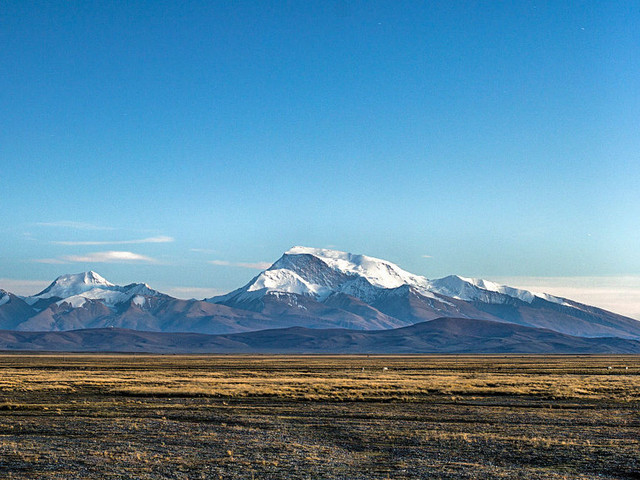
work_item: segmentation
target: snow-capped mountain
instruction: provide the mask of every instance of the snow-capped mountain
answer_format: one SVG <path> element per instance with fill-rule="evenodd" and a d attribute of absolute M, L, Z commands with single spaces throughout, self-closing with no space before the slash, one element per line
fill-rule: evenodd
<path fill-rule="evenodd" d="M 120 323 L 118 319 L 124 316 L 130 318 L 132 311 L 138 314 L 130 326 L 141 325 L 140 318 L 148 317 L 148 310 L 158 303 L 171 298 L 142 283 L 137 283 L 121 286 L 113 284 L 94 271 L 63 275 L 59 277 L 40 293 L 24 298 L 24 304 L 30 306 L 32 314 L 13 328 L 21 330 L 64 330 L 100 326 L 114 326 Z"/>
<path fill-rule="evenodd" d="M 124 286 L 115 285 L 93 271 L 83 273 L 62 275 L 53 282 L 43 291 L 35 295 L 25 298 L 26 303 L 38 309 L 55 302 L 59 305 L 66 303 L 75 308 L 82 307 L 87 302 L 93 300 L 101 301 L 109 307 L 113 308 L 122 303 L 131 300 L 141 305 L 145 301 L 144 296 L 158 297 L 164 295 L 145 284 L 141 283 L 135 283 Z"/>
<path fill-rule="evenodd" d="M 339 292 L 346 293 L 366 301 L 371 300 L 380 289 L 391 289 L 406 285 L 413 286 L 424 294 L 429 295 L 428 282 L 424 277 L 414 275 L 389 262 L 371 257 L 332 250 L 303 247 L 293 247 L 269 268 L 260 274 L 245 286 L 228 294 L 210 300 L 216 302 L 234 299 L 240 302 L 256 299 L 269 292 L 279 292 L 310 296 L 317 300 L 322 301 L 332 294 Z"/>
<path fill-rule="evenodd" d="M 134 283 L 123 286 L 113 284 L 95 272 L 91 271 L 82 273 L 63 275 L 59 277 L 40 293 L 22 298 L 0 290 L 0 330 L 39 331 L 62 331 L 92 328 L 122 328 L 147 331 L 215 333 L 225 333 L 258 330 L 262 328 L 288 327 L 297 324 L 298 318 L 274 319 L 264 315 L 202 301 L 177 299 L 157 291 L 144 283 Z M 308 324 L 317 327 L 326 327 L 334 325 L 325 319 L 320 318 Z"/>
<path fill-rule="evenodd" d="M 209 302 L 265 313 L 275 311 L 284 312 L 309 311 L 312 305 L 318 313 L 325 307 L 338 307 L 343 311 L 362 314 L 364 304 L 370 308 L 364 315 L 372 315 L 390 327 L 398 327 L 446 316 L 494 320 L 530 326 L 548 328 L 571 335 L 640 337 L 640 322 L 602 310 L 543 293 L 537 293 L 497 284 L 486 280 L 466 278 L 454 275 L 432 280 L 413 274 L 386 260 L 338 251 L 297 246 L 290 249 L 270 267 L 251 280 L 248 284 L 225 295 L 208 299 Z"/>
<path fill-rule="evenodd" d="M 53 281 L 48 287 L 41 292 L 37 294 L 27 298 L 27 303 L 32 304 L 41 299 L 49 298 L 53 297 L 62 298 L 78 295 L 96 288 L 103 289 L 111 289 L 116 286 L 111 283 L 95 272 L 90 271 L 77 274 L 69 274 L 60 276 Z"/>
<path fill-rule="evenodd" d="M 192 332 L 220 334 L 297 326 L 322 329 L 339 327 L 357 330 L 378 330 L 398 328 L 443 317 L 494 321 L 548 329 L 565 334 L 586 337 L 615 337 L 640 339 L 640 322 L 617 314 L 562 298 L 501 285 L 485 280 L 451 276 L 433 280 L 413 274 L 386 260 L 327 249 L 293 247 L 272 265 L 244 286 L 225 295 L 201 301 L 177 299 L 161 293 L 141 282 L 119 287 L 92 271 L 59 277 L 40 293 L 23 299 L 0 289 L 0 329 L 30 331 L 56 331 L 108 327 L 167 332 Z"/>
<path fill-rule="evenodd" d="M 505 297 L 515 298 L 530 304 L 536 297 L 559 304 L 564 304 L 562 299 L 546 294 L 540 294 L 496 284 L 487 280 L 466 278 L 454 275 L 434 280 L 412 274 L 385 260 L 333 250 L 296 246 L 287 251 L 279 260 L 244 286 L 228 294 L 210 299 L 213 303 L 223 303 L 231 301 L 244 302 L 260 298 L 270 292 L 278 292 L 309 296 L 321 302 L 334 293 L 344 293 L 368 302 L 374 300 L 383 291 L 405 286 L 410 287 L 423 296 L 445 302 L 442 296 L 468 301 L 484 301 L 488 303 L 504 303 Z"/>

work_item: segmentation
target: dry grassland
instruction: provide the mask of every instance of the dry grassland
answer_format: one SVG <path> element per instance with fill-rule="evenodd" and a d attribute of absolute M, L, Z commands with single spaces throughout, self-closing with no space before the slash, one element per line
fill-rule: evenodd
<path fill-rule="evenodd" d="M 121 478 L 141 479 L 180 478 L 314 478 L 342 479 L 477 478 L 640 479 L 640 356 L 156 356 L 134 355 L 38 355 L 0 354 L 0 478 L 28 479 Z"/>

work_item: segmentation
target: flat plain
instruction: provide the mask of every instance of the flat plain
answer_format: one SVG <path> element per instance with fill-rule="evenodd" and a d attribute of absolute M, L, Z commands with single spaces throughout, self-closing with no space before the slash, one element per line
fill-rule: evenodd
<path fill-rule="evenodd" d="M 479 479 L 640 479 L 640 357 L 636 356 L 271 356 L 50 354 L 10 354 L 0 355 L 0 478 L 17 479 L 219 479 L 413 479 L 424 478 Z"/>

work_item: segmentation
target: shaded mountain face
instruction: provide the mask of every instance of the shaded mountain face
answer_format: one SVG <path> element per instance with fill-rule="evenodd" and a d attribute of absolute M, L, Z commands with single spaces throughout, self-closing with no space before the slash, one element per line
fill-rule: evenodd
<path fill-rule="evenodd" d="M 60 276 L 41 293 L 23 299 L 5 292 L 0 294 L 0 328 L 27 331 L 59 331 L 89 328 L 118 328 L 164 332 L 230 333 L 297 326 L 322 329 L 338 327 L 359 330 L 393 329 L 443 317 L 478 319 L 550 329 L 565 334 L 589 337 L 609 336 L 625 338 L 640 338 L 640 322 L 614 313 L 561 298 L 500 285 L 484 280 L 452 276 L 432 280 L 408 272 L 388 261 L 334 250 L 295 247 L 244 286 L 225 295 L 204 300 L 180 300 L 161 293 L 141 282 L 119 287 L 94 272 Z"/>
<path fill-rule="evenodd" d="M 587 338 L 571 336 L 548 330 L 482 320 L 451 318 L 441 318 L 403 328 L 370 331 L 341 329 L 314 329 L 296 327 L 222 335 L 209 335 L 194 333 L 147 332 L 114 328 L 81 330 L 61 332 L 30 332 L 0 331 L 0 350 L 145 352 L 170 353 L 323 353 L 348 354 L 369 353 L 386 354 L 449 353 L 493 353 L 584 354 L 589 353 L 640 354 L 640 341 L 615 338 Z"/>
<path fill-rule="evenodd" d="M 16 329 L 20 324 L 24 322 L 37 312 L 21 298 L 7 291 L 0 289 L 0 329 Z"/>

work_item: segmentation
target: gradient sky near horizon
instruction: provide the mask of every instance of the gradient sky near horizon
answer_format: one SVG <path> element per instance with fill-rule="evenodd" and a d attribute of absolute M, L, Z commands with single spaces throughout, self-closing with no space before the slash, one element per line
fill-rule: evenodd
<path fill-rule="evenodd" d="M 432 278 L 453 274 L 507 281 L 596 304 L 640 319 L 640 5 L 636 2 L 289 1 L 187 2 L 52 2 L 4 1 L 0 9 L 0 287 L 21 294 L 33 293 L 58 275 L 93 269 L 115 283 L 143 282 L 181 297 L 201 297 L 240 286 L 293 245 L 328 247 L 387 259 L 410 271 Z"/>

